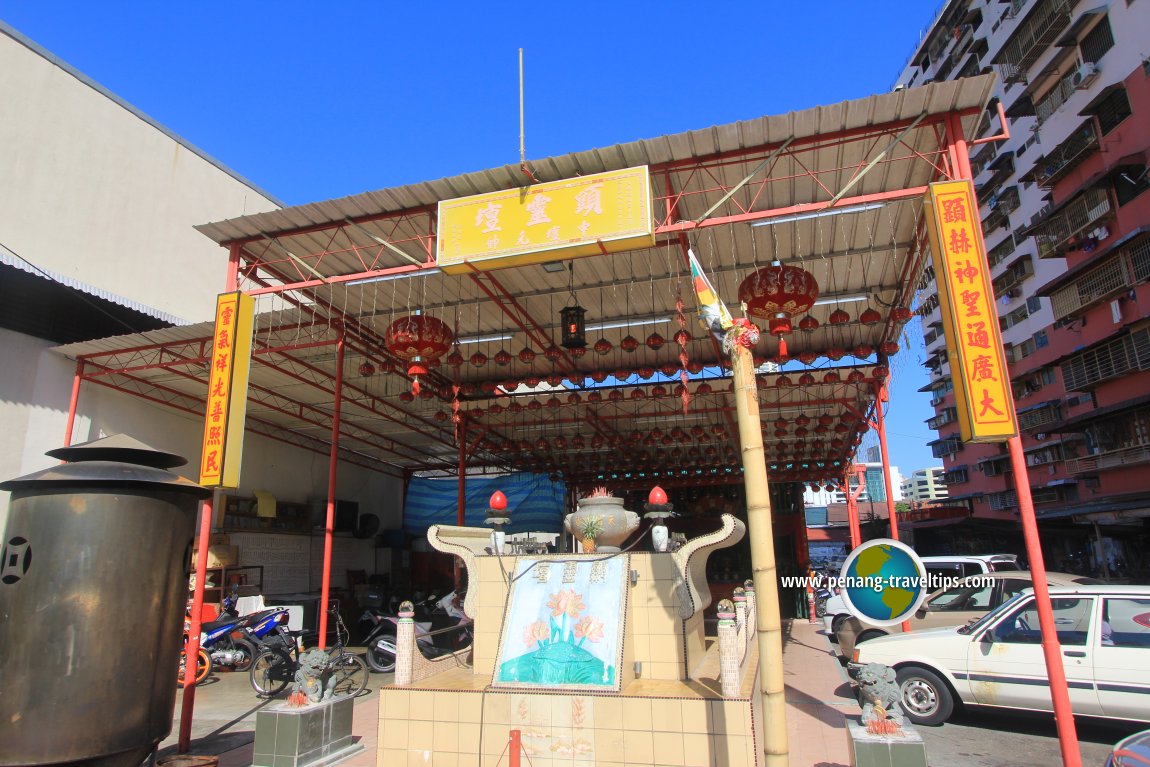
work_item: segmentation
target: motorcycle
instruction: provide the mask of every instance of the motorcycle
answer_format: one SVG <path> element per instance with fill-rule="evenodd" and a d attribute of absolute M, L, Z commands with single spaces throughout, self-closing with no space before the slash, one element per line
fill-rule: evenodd
<path fill-rule="evenodd" d="M 472 640 L 472 621 L 462 611 L 463 595 L 452 592 L 440 599 L 434 595 L 416 604 L 415 625 L 417 646 L 425 658 L 433 658 L 454 652 L 470 644 Z M 380 673 L 394 672 L 396 664 L 396 636 L 399 617 L 369 606 L 360 620 L 361 625 L 368 622 L 374 625 L 363 641 L 368 664 L 373 671 Z"/>
<path fill-rule="evenodd" d="M 235 611 L 239 593 L 235 589 L 224 598 L 220 615 L 216 620 L 202 624 L 200 644 L 210 659 L 210 666 L 204 676 L 218 664 L 240 672 L 247 671 L 258 653 L 258 646 L 263 638 L 288 619 L 288 611 L 282 608 L 270 608 L 242 617 Z M 185 621 L 185 633 L 190 629 L 190 605 L 189 614 Z M 197 665 L 197 678 L 202 676 Z"/>

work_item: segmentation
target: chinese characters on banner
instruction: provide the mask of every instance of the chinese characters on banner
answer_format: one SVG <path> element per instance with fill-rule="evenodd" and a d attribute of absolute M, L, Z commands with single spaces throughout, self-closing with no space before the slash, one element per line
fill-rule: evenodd
<path fill-rule="evenodd" d="M 439 202 L 437 232 L 437 266 L 449 275 L 469 270 L 468 263 L 483 271 L 610 252 L 623 251 L 654 244 L 648 168 L 643 166 L 510 190 Z"/>
<path fill-rule="evenodd" d="M 243 442 L 254 313 L 254 298 L 236 291 L 218 296 L 201 460 L 200 484 L 209 487 L 234 488 L 238 486 Z"/>
<path fill-rule="evenodd" d="M 979 216 L 971 181 L 932 183 L 926 197 L 926 212 L 957 406 L 961 437 L 964 442 L 1001 442 L 1017 435 L 1018 431 L 1008 368 L 1005 359 Z"/>

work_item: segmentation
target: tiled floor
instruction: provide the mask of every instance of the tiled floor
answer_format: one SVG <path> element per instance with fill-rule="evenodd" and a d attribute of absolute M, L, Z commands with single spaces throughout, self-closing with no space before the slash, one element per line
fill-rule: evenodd
<path fill-rule="evenodd" d="M 804 621 L 784 622 L 784 656 L 788 728 L 791 767 L 846 767 L 849 763 L 843 716 L 858 713 L 858 707 L 849 691 L 845 674 L 831 654 L 827 639 L 817 631 L 818 627 Z M 250 708 L 231 718 L 220 717 L 220 723 L 193 740 L 192 753 L 218 754 L 220 767 L 247 767 L 251 762 L 254 733 L 254 711 L 261 704 L 249 691 L 237 690 L 231 694 Z M 366 748 L 342 764 L 348 767 L 378 767 L 379 694 L 374 693 L 356 701 L 352 732 Z M 210 684 L 201 691 L 200 706 L 212 706 L 213 696 L 219 696 L 225 685 L 214 691 Z M 456 689 L 474 688 L 475 676 L 468 673 L 455 680 Z M 390 680 L 390 676 L 372 675 L 373 687 Z M 170 737 L 160 755 L 171 754 L 174 739 Z"/>

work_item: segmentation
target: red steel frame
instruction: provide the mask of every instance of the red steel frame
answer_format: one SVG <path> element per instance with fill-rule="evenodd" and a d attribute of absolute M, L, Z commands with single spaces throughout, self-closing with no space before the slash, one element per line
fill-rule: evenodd
<path fill-rule="evenodd" d="M 801 153 L 869 139 L 876 145 L 882 138 L 909 128 L 914 120 L 903 120 L 881 125 L 823 134 L 790 142 L 785 146 L 776 144 L 714 154 L 703 160 L 695 158 L 651 166 L 652 176 L 664 176 L 666 216 L 655 228 L 656 236 L 676 236 L 683 245 L 683 237 L 688 231 L 826 209 L 827 203 L 809 203 L 752 212 L 755 202 L 766 193 L 768 183 L 807 177 L 831 193 L 819 179 L 819 174 L 843 171 L 846 167 L 811 171 L 798 159 Z M 328 231 L 332 234 L 323 252 L 302 257 L 262 258 L 274 244 L 285 251 L 272 237 L 266 237 L 261 254 L 256 254 L 254 245 L 262 241 L 256 238 L 228 242 L 229 256 L 225 289 L 229 292 L 240 289 L 240 276 L 256 285 L 246 291 L 251 295 L 306 290 L 317 286 L 421 270 L 434 267 L 434 208 L 422 207 L 399 212 L 362 217 L 337 224 L 321 224 L 277 233 L 277 237 Z M 257 359 L 274 354 L 283 361 L 303 370 L 281 371 L 299 381 L 329 391 L 318 383 L 321 378 L 334 378 L 334 410 L 331 420 L 328 500 L 320 633 L 321 646 L 326 637 L 327 604 L 330 593 L 330 556 L 338 462 L 341 435 L 380 448 L 374 440 L 391 441 L 360 426 L 352 427 L 359 431 L 349 433 L 341 422 L 343 354 L 348 346 L 370 358 L 367 348 L 379 348 L 378 339 L 356 326 L 342 332 L 336 346 L 339 363 L 335 377 L 290 355 L 291 348 L 262 348 L 252 354 Z M 155 352 L 155 359 L 130 368 L 110 368 L 95 361 L 95 357 L 116 355 L 96 355 L 78 360 L 68 416 L 65 443 L 71 442 L 80 384 L 85 379 L 195 414 L 202 414 L 203 399 L 133 376 L 131 372 L 160 368 L 178 371 L 181 376 L 207 385 L 201 378 L 177 370 L 180 366 L 202 361 L 207 355 L 205 340 L 192 358 L 163 346 L 118 351 L 114 354 Z M 743 206 L 733 195 L 729 200 L 742 212 L 698 221 L 675 221 L 675 214 L 679 201 L 690 195 L 705 195 L 729 191 L 713 174 L 714 169 L 731 164 L 740 164 L 775 151 L 794 160 L 804 173 L 783 177 L 768 177 L 758 181 L 744 180 L 743 185 L 751 196 L 749 204 Z M 970 177 L 968 148 L 961 135 L 961 118 L 982 110 L 972 109 L 931 116 L 919 122 L 920 127 L 933 129 L 939 140 L 939 149 L 927 155 L 912 149 L 913 157 L 885 158 L 883 164 L 916 159 L 932 164 L 939 176 Z M 377 266 L 387 246 L 381 243 L 377 250 L 352 244 L 346 248 L 331 247 L 345 226 L 389 220 L 391 224 L 391 247 L 414 242 L 426 260 L 421 263 L 381 269 Z M 1010 445 L 1019 497 L 1041 611 L 1044 599 L 1047 620 L 1043 624 L 1044 646 L 1050 667 L 1051 654 L 1046 635 L 1053 637 L 1053 627 L 1041 558 L 1021 447 L 1016 437 Z M 493 275 L 475 273 L 473 279 L 529 337 L 550 341 L 538 322 L 531 318 Z M 210 532 L 212 502 L 205 502 L 201 517 L 197 578 L 188 651 L 192 651 L 198 642 L 204 572 Z M 318 271 L 325 257 L 353 251 L 363 270 L 358 273 L 308 280 L 299 262 Z M 843 206 L 918 198 L 927 190 L 924 186 L 842 198 L 835 204 Z M 259 400 L 264 406 L 306 421 L 303 414 L 308 411 L 320 412 L 314 406 L 265 390 L 259 395 L 276 398 L 280 404 Z M 1057 662 L 1057 673 L 1051 666 L 1052 689 L 1061 737 L 1067 720 L 1073 737 L 1073 722 L 1067 713 L 1068 701 L 1060 707 L 1058 687 L 1065 699 L 1065 679 Z M 861 467 L 851 467 L 847 472 L 848 509 L 850 513 L 852 548 L 862 543 L 856 502 L 863 486 L 862 476 L 855 491 L 850 490 L 849 477 Z M 180 744 L 181 753 L 187 750 L 195 688 L 194 683 L 185 686 Z M 925 257 L 924 232 L 921 225 L 911 252 L 903 266 L 902 281 L 915 272 Z M 256 432 L 296 444 L 283 438 L 284 427 L 249 417 Z M 466 420 L 459 438 L 460 516 L 463 512 Z M 888 464 L 881 404 L 876 401 L 875 412 L 885 468 Z M 426 218 L 425 234 L 403 237 L 393 236 L 404 226 L 415 229 L 421 216 Z M 892 536 L 898 538 L 889 474 L 885 475 Z M 715 183 L 690 192 L 682 191 L 697 174 L 710 177 Z M 386 417 L 366 391 L 352 387 L 355 392 L 373 403 L 368 409 L 373 415 Z M 979 140 L 976 144 L 1009 137 L 1000 105 L 1004 134 Z M 362 464 L 365 458 L 344 449 L 343 459 Z M 678 193 L 674 192 L 673 175 L 688 173 Z M 855 179 L 865 169 L 866 160 L 853 166 Z M 364 341 L 362 349 L 345 335 L 345 331 Z M 912 294 L 914 286 L 904 284 L 902 299 Z M 319 307 L 340 314 L 336 308 L 319 301 Z M 1079 762 L 1067 760 L 1068 749 L 1064 742 L 1064 760 L 1068 766 Z M 1057 640 L 1053 640 L 1053 658 L 1057 661 Z M 259 275 L 261 269 L 275 284 L 270 283 Z M 124 379 L 120 384 L 100 377 Z M 308 449 L 317 450 L 317 446 L 304 444 Z M 298 278 L 289 277 L 294 270 Z"/>

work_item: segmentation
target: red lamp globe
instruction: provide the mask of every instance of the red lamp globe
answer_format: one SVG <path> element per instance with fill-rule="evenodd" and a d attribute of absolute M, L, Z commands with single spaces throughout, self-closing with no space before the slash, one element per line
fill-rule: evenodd
<path fill-rule="evenodd" d="M 429 315 L 418 314 L 401 317 L 390 324 L 385 333 L 385 341 L 388 350 L 392 355 L 408 362 L 408 375 L 412 377 L 412 392 L 418 395 L 420 387 L 419 376 L 427 374 L 428 368 L 438 365 L 440 358 L 447 354 L 454 340 L 454 332 L 445 322 Z"/>
<path fill-rule="evenodd" d="M 792 331 L 792 317 L 808 312 L 818 298 L 819 287 L 813 275 L 801 268 L 782 264 L 777 261 L 770 266 L 752 273 L 739 285 L 738 296 L 740 301 L 746 305 L 746 311 L 749 316 L 767 320 L 768 332 L 780 339 L 779 354 L 787 354 L 784 336 Z"/>
<path fill-rule="evenodd" d="M 648 498 L 648 503 L 652 505 L 664 505 L 669 501 L 666 493 L 660 486 L 654 486 L 650 492 Z"/>
<path fill-rule="evenodd" d="M 506 509 L 508 501 L 505 495 L 502 491 L 496 490 L 491 496 L 489 500 L 489 507 L 494 510 L 498 511 L 502 511 Z"/>

